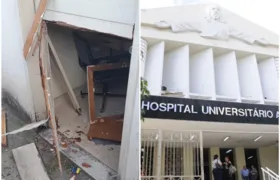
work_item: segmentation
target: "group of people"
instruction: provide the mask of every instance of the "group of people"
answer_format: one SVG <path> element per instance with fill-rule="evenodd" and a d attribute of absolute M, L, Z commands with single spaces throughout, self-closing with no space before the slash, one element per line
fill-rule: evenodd
<path fill-rule="evenodd" d="M 233 180 L 234 175 L 236 172 L 237 171 L 235 167 L 231 162 L 229 158 L 230 157 L 225 157 L 225 161 L 222 163 L 218 156 L 219 155 L 214 155 L 214 158 L 212 162 L 212 166 L 213 172 L 214 180 Z M 243 169 L 240 172 L 243 180 L 257 180 L 258 176 L 258 173 L 255 167 L 252 164 L 251 170 L 247 169 L 248 168 L 244 165 Z"/>
<path fill-rule="evenodd" d="M 258 178 L 258 172 L 256 168 L 252 165 L 250 170 L 244 165 L 242 170 L 241 171 L 241 175 L 243 179 L 244 180 L 257 180 Z"/>

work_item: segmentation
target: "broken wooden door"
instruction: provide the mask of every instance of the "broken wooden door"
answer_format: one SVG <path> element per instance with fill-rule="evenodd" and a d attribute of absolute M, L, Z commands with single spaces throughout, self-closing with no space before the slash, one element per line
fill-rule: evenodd
<path fill-rule="evenodd" d="M 113 63 L 109 64 L 95 65 L 87 66 L 87 76 L 88 94 L 89 112 L 90 122 L 90 126 L 88 134 L 88 138 L 91 139 L 93 138 L 109 140 L 114 141 L 118 141 L 120 142 L 122 137 L 123 119 L 123 114 L 104 117 L 96 117 L 95 108 L 94 94 L 95 90 L 94 83 L 94 72 L 99 71 L 114 70 L 112 69 L 128 68 L 128 64 L 122 63 Z"/>

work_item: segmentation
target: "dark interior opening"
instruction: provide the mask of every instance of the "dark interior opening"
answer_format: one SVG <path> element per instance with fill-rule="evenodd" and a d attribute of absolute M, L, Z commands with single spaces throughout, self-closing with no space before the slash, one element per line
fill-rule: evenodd
<path fill-rule="evenodd" d="M 228 157 L 232 164 L 236 167 L 236 165 L 234 159 L 234 149 L 232 148 L 220 148 L 220 159 L 222 163 L 225 162 L 225 157 Z M 239 171 L 238 169 L 237 172 L 234 174 L 233 175 L 232 179 L 234 180 L 236 179 L 236 175 Z M 223 177 L 227 177 L 227 173 L 226 175 L 224 172 Z"/>
<path fill-rule="evenodd" d="M 211 166 L 210 149 L 208 148 L 203 148 L 203 156 L 204 172 L 204 179 L 206 180 L 210 180 L 211 173 L 210 170 Z M 202 175 L 201 172 L 200 154 L 200 150 L 199 148 L 195 148 L 195 157 L 199 157 L 195 160 L 194 164 L 195 162 L 195 166 L 194 173 L 197 175 Z M 201 179 L 197 177 L 198 178 L 193 178 L 196 179 Z"/>
<path fill-rule="evenodd" d="M 154 147 L 150 146 L 146 147 L 142 147 L 141 150 L 141 175 L 144 176 L 153 176 L 154 174 Z"/>
<path fill-rule="evenodd" d="M 249 170 L 253 170 L 251 169 L 252 165 L 255 167 L 258 172 L 258 175 L 257 180 L 259 180 L 259 171 L 260 173 L 258 158 L 257 153 L 257 149 L 244 149 L 245 154 L 245 158 L 246 166 Z"/>
<path fill-rule="evenodd" d="M 130 40 L 113 36 L 99 33 L 86 32 L 82 31 L 73 31 L 73 37 L 75 45 L 78 55 L 78 59 L 80 67 L 87 73 L 86 67 L 90 65 L 100 65 L 105 64 L 125 62 L 129 64 L 131 56 L 130 49 L 132 45 L 132 41 Z M 94 73 L 94 82 L 96 90 L 94 94 L 97 96 L 103 96 L 102 104 L 98 114 L 102 115 L 106 108 L 105 101 L 105 97 L 126 97 L 126 92 L 128 81 L 129 70 L 129 66 L 126 68 L 115 69 L 103 71 L 98 71 Z M 81 95 L 85 95 L 88 93 L 81 91 Z"/>
<path fill-rule="evenodd" d="M 209 148 L 205 148 L 203 149 L 203 153 L 204 169 L 204 176 L 205 180 L 210 180 L 210 176 L 212 175 L 210 169 L 211 167 L 212 169 L 211 164 L 210 150 Z"/>

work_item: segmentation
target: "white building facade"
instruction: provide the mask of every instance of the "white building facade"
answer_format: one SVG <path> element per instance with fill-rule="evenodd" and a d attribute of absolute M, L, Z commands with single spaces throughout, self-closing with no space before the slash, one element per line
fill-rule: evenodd
<path fill-rule="evenodd" d="M 203 4 L 165 8 L 142 10 L 141 34 L 142 38 L 142 57 L 141 76 L 148 81 L 148 87 L 151 96 L 141 102 L 141 108 L 145 110 L 145 120 L 142 124 L 142 178 L 173 179 L 212 179 L 211 162 L 215 154 L 219 155 L 223 162 L 225 156 L 229 156 L 237 169 L 236 179 L 241 179 L 240 171 L 244 165 L 250 166 L 255 165 L 261 174 L 261 167 L 267 167 L 278 173 L 278 86 L 279 82 L 278 71 L 278 36 L 264 28 L 252 23 L 233 13 L 214 5 Z"/>

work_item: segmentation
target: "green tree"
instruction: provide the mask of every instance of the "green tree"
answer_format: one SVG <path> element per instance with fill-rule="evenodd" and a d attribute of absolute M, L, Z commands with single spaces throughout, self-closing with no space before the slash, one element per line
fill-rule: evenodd
<path fill-rule="evenodd" d="M 149 91 L 147 87 L 148 87 L 148 83 L 147 80 L 146 80 L 142 78 L 141 79 L 141 101 L 148 97 L 150 95 Z M 145 111 L 141 109 L 141 119 L 143 122 L 144 120 Z M 141 104 L 140 107 L 141 108 Z"/>

